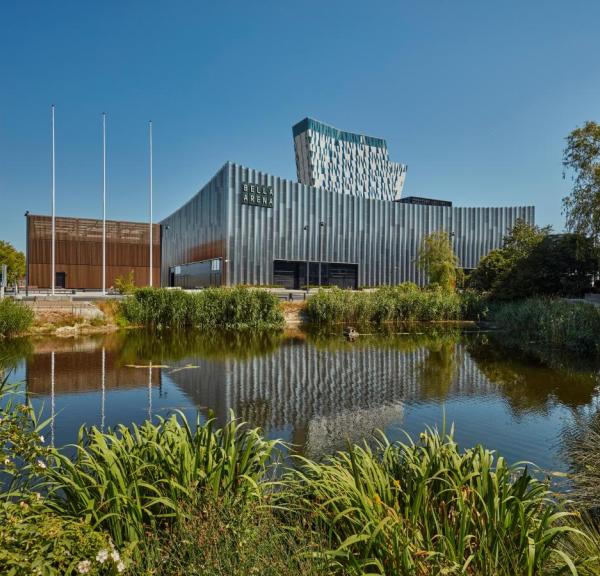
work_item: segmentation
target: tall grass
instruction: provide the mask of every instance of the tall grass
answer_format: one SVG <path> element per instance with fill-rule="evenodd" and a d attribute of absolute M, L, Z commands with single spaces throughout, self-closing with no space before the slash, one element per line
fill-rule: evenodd
<path fill-rule="evenodd" d="M 26 306 L 9 298 L 0 299 L 0 337 L 12 336 L 26 331 L 32 325 L 34 318 L 34 314 L 32 310 Z"/>
<path fill-rule="evenodd" d="M 575 561 L 558 548 L 564 534 L 579 535 L 577 531 L 567 525 L 570 515 L 560 508 L 545 485 L 532 477 L 527 468 L 509 467 L 502 458 L 495 459 L 494 454 L 480 446 L 461 452 L 452 438 L 430 430 L 420 435 L 420 443 L 391 444 L 384 438 L 373 448 L 356 446 L 321 463 L 300 459 L 299 468 L 286 478 L 288 490 L 280 495 L 280 505 L 305 518 L 312 518 L 314 530 L 324 530 L 330 546 L 323 553 L 333 566 L 350 574 L 466 574 L 523 575 L 542 574 L 550 566 L 575 573 Z"/>
<path fill-rule="evenodd" d="M 148 421 L 141 426 L 121 427 L 104 434 L 97 429 L 82 430 L 73 457 L 58 451 L 45 473 L 44 488 L 49 492 L 53 509 L 74 518 L 87 517 L 93 526 L 107 531 L 117 545 L 143 540 L 146 530 L 155 530 L 177 518 L 183 504 L 205 497 L 250 499 L 260 494 L 267 463 L 277 442 L 263 439 L 256 429 L 247 429 L 233 420 L 222 429 L 215 429 L 213 419 L 193 429 L 181 414 L 154 424 Z"/>
<path fill-rule="evenodd" d="M 370 322 L 378 323 L 393 322 L 475 320 L 485 315 L 486 310 L 483 298 L 472 293 L 460 294 L 439 289 L 422 289 L 410 282 L 396 286 L 384 287 L 378 289 L 358 292 L 336 288 L 320 290 L 307 302 L 306 311 L 309 319 L 314 323 L 327 324 L 339 322 L 349 323 Z"/>
<path fill-rule="evenodd" d="M 5 402 L 0 403 L 0 443 L 10 463 L 0 462 L 0 473 L 12 472 L 17 456 L 26 463 L 21 472 L 26 477 L 17 492 L 0 491 L 1 518 L 16 528 L 0 529 L 0 535 L 10 546 L 9 564 L 0 552 L 0 572 L 10 573 L 6 566 L 31 566 L 28 550 L 37 550 L 47 574 L 72 572 L 80 558 L 92 564 L 93 574 L 107 573 L 97 556 L 109 541 L 127 556 L 129 574 L 292 574 L 296 573 L 432 575 L 449 574 L 539 575 L 556 573 L 593 574 L 598 562 L 599 540 L 539 481 L 524 467 L 513 467 L 481 446 L 460 451 L 451 433 L 447 436 L 428 429 L 417 442 L 391 444 L 382 436 L 377 442 L 352 447 L 321 463 L 299 457 L 296 469 L 288 469 L 273 483 L 271 474 L 278 442 L 265 440 L 258 431 L 233 422 L 217 430 L 212 420 L 192 427 L 182 415 L 104 433 L 96 429 L 82 430 L 77 445 L 61 450 L 39 445 L 39 428 L 30 410 Z M 63 549 L 74 555 L 67 571 L 57 571 L 65 559 L 52 556 Z M 16 543 L 11 531 L 24 530 L 23 545 Z M 25 507 L 36 505 L 33 517 Z M 317 562 L 302 562 L 303 556 Z"/>
<path fill-rule="evenodd" d="M 583 357 L 600 357 L 600 307 L 585 303 L 574 303 L 559 299 L 539 298 L 531 298 L 526 300 L 499 305 L 493 312 L 492 317 L 498 329 L 503 332 L 502 338 L 508 344 L 526 351 L 543 348 L 561 351 Z"/>
<path fill-rule="evenodd" d="M 122 317 L 129 323 L 150 326 L 163 326 L 176 328 L 187 327 L 265 328 L 282 326 L 284 322 L 278 299 L 268 291 L 243 287 L 233 288 L 212 288 L 193 293 L 173 290 L 145 288 L 137 290 L 120 304 L 119 311 Z"/>
<path fill-rule="evenodd" d="M 142 558 L 142 563 L 147 575 L 166 576 L 198 575 L 207 576 L 322 576 L 329 573 L 325 562 L 314 555 L 320 543 L 300 524 L 290 524 L 268 507 L 256 502 L 233 502 L 216 500 L 205 502 L 201 505 L 187 508 L 184 519 L 169 533 L 158 533 L 151 537 Z"/>

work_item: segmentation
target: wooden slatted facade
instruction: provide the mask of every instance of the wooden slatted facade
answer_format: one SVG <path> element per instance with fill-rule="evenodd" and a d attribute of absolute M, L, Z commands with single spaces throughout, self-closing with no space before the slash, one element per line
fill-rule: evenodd
<path fill-rule="evenodd" d="M 64 274 L 64 289 L 102 289 L 102 220 L 78 218 L 56 217 L 56 270 L 57 276 Z M 125 277 L 133 270 L 135 286 L 147 286 L 149 281 L 149 225 L 145 223 L 106 221 L 106 288 L 113 286 L 118 275 Z M 27 215 L 27 270 L 29 287 L 51 288 L 52 224 L 50 216 Z M 160 225 L 156 223 L 153 228 L 153 286 L 160 286 L 161 236 Z"/>

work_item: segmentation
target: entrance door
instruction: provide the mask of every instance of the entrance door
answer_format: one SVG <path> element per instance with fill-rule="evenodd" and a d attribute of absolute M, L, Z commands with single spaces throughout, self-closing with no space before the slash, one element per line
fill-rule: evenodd
<path fill-rule="evenodd" d="M 55 279 L 55 287 L 65 289 L 66 287 L 66 273 L 64 272 L 56 272 Z"/>

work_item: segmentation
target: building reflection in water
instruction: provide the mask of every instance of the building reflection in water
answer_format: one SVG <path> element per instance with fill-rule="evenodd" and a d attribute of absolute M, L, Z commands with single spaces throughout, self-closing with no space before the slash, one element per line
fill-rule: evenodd
<path fill-rule="evenodd" d="M 492 396 L 502 398 L 517 417 L 526 412 L 542 413 L 558 401 L 569 408 L 589 404 L 596 393 L 597 375 L 586 373 L 572 376 L 491 353 L 487 344 L 474 340 L 467 340 L 457 333 L 431 338 L 415 337 L 368 339 L 352 344 L 339 339 L 267 338 L 257 344 L 234 336 L 231 349 L 217 336 L 192 336 L 186 344 L 178 337 L 137 334 L 64 343 L 58 350 L 40 347 L 26 359 L 27 393 L 40 397 L 50 396 L 51 416 L 55 416 L 56 396 L 83 393 L 97 393 L 96 416 L 81 413 L 81 421 L 96 422 L 104 431 L 106 424 L 107 393 L 139 389 L 136 406 L 129 407 L 132 421 L 152 416 L 159 410 L 193 407 L 206 417 L 212 411 L 222 425 L 232 412 L 243 420 L 268 432 L 288 430 L 291 441 L 313 456 L 345 447 L 348 441 L 355 442 L 367 437 L 375 430 L 402 423 L 408 405 L 442 404 L 455 397 L 487 399 Z M 178 390 L 178 404 L 171 404 L 162 390 L 167 384 L 171 392 Z M 137 412 L 144 387 L 146 392 L 144 417 Z M 159 392 L 156 397 L 157 409 L 153 405 L 153 391 L 157 387 Z M 50 438 L 54 442 L 54 420 Z"/>
<path fill-rule="evenodd" d="M 107 348 L 101 339 L 94 339 L 87 341 L 70 341 L 60 343 L 59 350 L 50 350 L 43 345 L 27 357 L 25 377 L 29 399 L 48 400 L 49 412 L 50 443 L 55 444 L 56 419 L 60 419 L 60 413 L 56 414 L 56 401 L 59 396 L 91 393 L 98 395 L 97 409 L 99 414 L 98 419 L 88 413 L 81 413 L 81 422 L 95 422 L 103 432 L 106 426 L 106 393 L 122 390 L 146 388 L 146 417 L 152 418 L 152 391 L 155 386 L 159 388 L 162 380 L 160 371 L 153 367 L 151 362 L 147 367 L 128 368 L 122 365 L 120 350 Z"/>
<path fill-rule="evenodd" d="M 481 372 L 456 341 L 444 345 L 445 359 L 440 365 L 438 355 L 425 347 L 405 351 L 389 348 L 348 345 L 336 350 L 321 349 L 297 340 L 288 340 L 272 353 L 247 360 L 227 359 L 223 361 L 207 361 L 200 358 L 187 359 L 176 364 L 192 363 L 200 367 L 196 370 L 176 370 L 167 376 L 201 408 L 211 407 L 221 423 L 226 420 L 230 411 L 245 421 L 268 430 L 291 427 L 293 431 L 292 442 L 305 447 L 310 454 L 344 447 L 348 441 L 360 441 L 374 431 L 402 421 L 405 403 L 417 403 L 435 396 L 486 394 L 495 392 L 495 387 Z M 440 389 L 432 387 L 431 382 L 442 383 Z"/>

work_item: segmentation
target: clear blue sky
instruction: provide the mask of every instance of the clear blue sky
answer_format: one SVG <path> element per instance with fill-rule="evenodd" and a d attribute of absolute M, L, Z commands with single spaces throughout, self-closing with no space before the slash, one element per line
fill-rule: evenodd
<path fill-rule="evenodd" d="M 0 6 L 0 237 L 24 249 L 24 211 L 50 213 L 50 104 L 57 105 L 57 212 L 61 215 L 101 217 L 100 112 L 108 112 L 108 217 L 141 221 L 147 218 L 147 120 L 154 121 L 155 155 L 155 216 L 158 221 L 185 202 L 227 159 L 292 179 L 295 175 L 291 125 L 307 115 L 344 129 L 387 138 L 391 159 L 409 164 L 405 194 L 446 198 L 458 205 L 536 205 L 538 222 L 562 229 L 561 201 L 571 182 L 562 179 L 561 154 L 567 132 L 589 119 L 600 120 L 600 1 L 414 1 L 186 1 L 6 1 Z"/>

